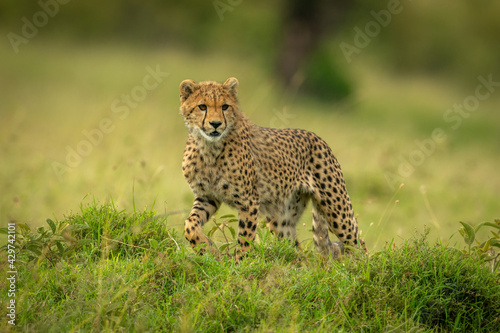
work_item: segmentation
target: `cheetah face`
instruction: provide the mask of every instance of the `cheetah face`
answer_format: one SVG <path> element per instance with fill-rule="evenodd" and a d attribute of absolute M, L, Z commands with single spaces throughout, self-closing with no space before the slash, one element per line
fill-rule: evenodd
<path fill-rule="evenodd" d="M 180 98 L 181 104 L 180 111 L 184 118 L 186 125 L 191 133 L 208 141 L 213 142 L 219 141 L 228 133 L 235 118 L 235 113 L 238 109 L 237 93 L 238 81 L 236 78 L 228 78 L 223 85 L 212 81 L 208 81 L 197 83 L 192 80 L 184 80 L 180 85 Z"/>

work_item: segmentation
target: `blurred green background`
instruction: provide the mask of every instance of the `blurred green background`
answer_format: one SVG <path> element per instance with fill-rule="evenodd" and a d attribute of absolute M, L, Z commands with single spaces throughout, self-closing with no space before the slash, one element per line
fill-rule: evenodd
<path fill-rule="evenodd" d="M 303 1 L 223 0 L 209 1 L 111 0 L 106 2 L 53 0 L 30 1 L 8 0 L 0 2 L 0 96 L 0 215 L 1 227 L 11 220 L 42 226 L 46 218 L 61 218 L 87 204 L 113 201 L 119 208 L 129 210 L 155 207 L 158 213 L 169 215 L 168 224 L 180 228 L 194 198 L 183 178 L 180 165 L 187 132 L 178 111 L 178 84 L 184 79 L 224 81 L 229 75 L 239 78 L 241 107 L 253 121 L 262 126 L 302 128 L 314 131 L 328 142 L 341 163 L 357 217 L 370 250 L 380 248 L 388 240 L 406 238 L 430 225 L 432 236 L 447 241 L 457 230 L 459 220 L 477 223 L 499 217 L 500 89 L 499 1 L 394 1 Z M 303 217 L 299 239 L 310 240 L 310 213 Z"/>

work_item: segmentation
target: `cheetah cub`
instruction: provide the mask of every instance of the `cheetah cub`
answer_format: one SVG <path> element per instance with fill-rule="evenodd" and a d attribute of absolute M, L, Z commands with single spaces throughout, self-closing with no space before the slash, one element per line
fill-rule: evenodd
<path fill-rule="evenodd" d="M 222 84 L 211 81 L 197 83 L 192 80 L 184 80 L 180 85 L 180 109 L 189 133 L 184 153 L 182 166 L 183 174 L 195 196 L 193 207 L 185 223 L 185 238 L 202 253 L 211 248 L 209 239 L 202 233 L 202 227 L 224 202 L 236 208 L 239 214 L 238 252 L 237 261 L 249 250 L 249 241 L 254 241 L 259 213 L 266 217 L 269 230 L 281 237 L 286 237 L 296 242 L 296 225 L 308 202 L 312 198 L 313 219 L 312 223 L 313 237 L 317 250 L 324 256 L 336 257 L 343 249 L 343 244 L 365 247 L 359 236 L 357 223 L 339 164 L 328 145 L 314 133 L 298 129 L 279 129 L 259 127 L 251 122 L 241 111 L 237 97 L 238 83 L 237 78 L 229 78 Z M 330 242 L 329 231 L 336 235 L 341 242 Z M 196 247 L 206 242 L 206 247 Z"/>

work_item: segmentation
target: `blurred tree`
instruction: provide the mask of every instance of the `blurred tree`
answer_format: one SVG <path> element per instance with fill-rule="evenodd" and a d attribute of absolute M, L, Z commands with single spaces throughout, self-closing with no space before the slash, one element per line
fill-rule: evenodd
<path fill-rule="evenodd" d="M 500 44 L 497 39 L 500 34 L 500 1 L 448 0 L 432 1 L 346 0 L 290 0 L 264 1 L 216 0 L 232 8 L 221 16 L 214 5 L 214 1 L 192 0 L 185 2 L 173 0 L 109 0 L 105 1 L 19 0 L 0 1 L 0 32 L 4 37 L 2 47 L 10 52 L 29 49 L 27 42 L 35 38 L 65 37 L 72 40 L 97 41 L 117 40 L 170 47 L 183 46 L 195 52 L 222 50 L 236 55 L 249 54 L 263 57 L 267 61 L 272 53 L 273 71 L 292 92 L 298 90 L 311 92 L 316 95 L 321 90 L 324 97 L 338 99 L 349 93 L 350 86 L 343 72 L 348 71 L 339 48 L 339 38 L 351 44 L 357 33 L 353 29 L 365 30 L 370 22 L 378 22 L 373 14 L 387 9 L 390 4 L 399 3 L 403 8 L 402 12 L 390 18 L 390 24 L 383 26 L 358 58 L 369 57 L 400 73 L 411 72 L 450 75 L 465 82 L 473 82 L 476 76 L 491 73 L 498 77 L 500 73 Z M 9 36 L 19 36 L 13 41 Z"/>
<path fill-rule="evenodd" d="M 279 53 L 277 63 L 277 70 L 279 78 L 285 85 L 295 91 L 304 81 L 304 74 L 301 70 L 314 53 L 320 46 L 323 39 L 327 37 L 329 33 L 338 29 L 342 19 L 351 5 L 352 1 L 346 0 L 339 0 L 335 1 L 327 0 L 293 0 L 286 2 L 287 7 L 285 10 L 283 41 Z M 326 60 L 322 57 L 321 61 Z"/>

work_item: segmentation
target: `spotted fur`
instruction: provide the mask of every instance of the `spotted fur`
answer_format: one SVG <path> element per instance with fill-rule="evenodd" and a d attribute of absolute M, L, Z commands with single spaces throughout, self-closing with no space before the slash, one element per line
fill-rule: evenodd
<path fill-rule="evenodd" d="M 236 208 L 239 214 L 239 233 L 238 241 L 242 254 L 249 250 L 249 242 L 255 238 L 258 215 L 266 216 L 268 228 L 280 237 L 286 237 L 296 242 L 296 226 L 309 200 L 313 202 L 313 238 L 318 251 L 325 256 L 337 256 L 339 243 L 330 241 L 329 231 L 336 235 L 342 244 L 354 246 L 364 245 L 359 236 L 357 223 L 339 164 L 328 145 L 314 133 L 298 129 L 277 129 L 260 127 L 254 124 L 241 112 L 237 97 L 238 82 L 236 78 L 230 78 L 222 84 L 211 81 L 197 83 L 191 80 L 185 80 L 180 85 L 181 112 L 189 133 L 182 164 L 183 173 L 195 196 L 193 207 L 185 223 L 185 238 L 195 247 L 211 241 L 202 233 L 202 227 L 224 202 Z"/>

